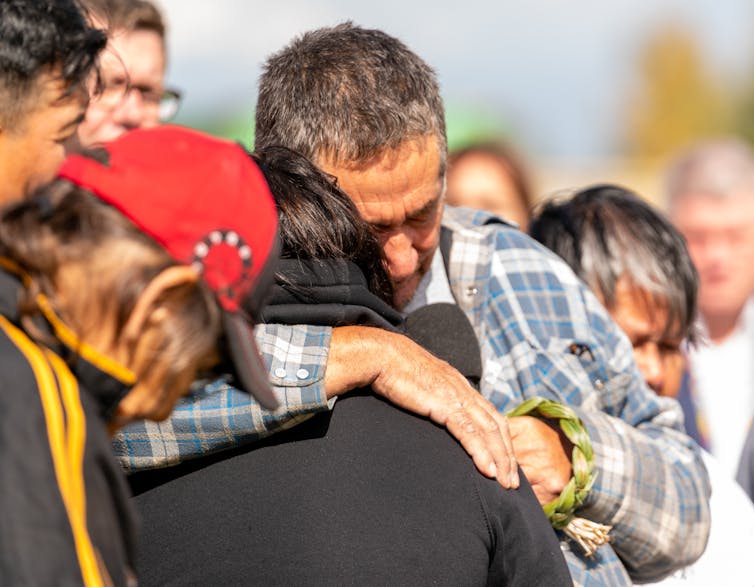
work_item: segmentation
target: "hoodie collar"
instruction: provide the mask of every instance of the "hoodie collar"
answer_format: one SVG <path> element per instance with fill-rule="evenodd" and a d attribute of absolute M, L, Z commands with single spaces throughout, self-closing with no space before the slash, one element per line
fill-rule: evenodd
<path fill-rule="evenodd" d="M 374 326 L 392 330 L 402 330 L 404 325 L 400 313 L 369 291 L 367 281 L 360 268 L 352 262 L 341 259 L 308 260 L 294 259 L 282 259 L 278 262 L 276 283 L 262 312 L 262 321 L 270 323 L 293 324 L 308 324 L 332 326 L 351 324 Z"/>

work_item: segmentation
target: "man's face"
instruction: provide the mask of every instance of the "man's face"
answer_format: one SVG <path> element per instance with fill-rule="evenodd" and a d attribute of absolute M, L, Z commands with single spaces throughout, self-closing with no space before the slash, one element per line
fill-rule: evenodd
<path fill-rule="evenodd" d="M 37 187 L 53 179 L 64 159 L 66 153 L 64 145 L 75 132 L 84 115 L 88 97 L 83 90 L 66 95 L 66 85 L 55 74 L 44 74 L 39 78 L 37 96 L 31 99 L 36 101 L 13 128 L 0 128 L 0 204 L 5 204 L 28 195 Z"/>
<path fill-rule="evenodd" d="M 411 300 L 423 276 L 428 270 L 439 241 L 440 224 L 443 207 L 442 194 L 444 181 L 439 147 L 436 139 L 432 137 L 407 142 L 396 149 L 387 151 L 371 163 L 357 168 L 320 162 L 322 169 L 337 177 L 338 184 L 353 200 L 364 219 L 376 229 L 387 259 L 389 272 L 394 288 L 394 306 L 400 310 Z"/>
<path fill-rule="evenodd" d="M 628 278 L 621 277 L 615 287 L 615 303 L 609 311 L 614 320 L 627 335 L 633 346 L 635 360 L 647 384 L 659 395 L 675 397 L 679 391 L 684 365 L 684 357 L 680 347 L 683 338 L 674 333 L 674 328 L 669 335 L 665 333 L 668 320 L 667 308 L 660 304 L 644 291 L 636 288 Z"/>
<path fill-rule="evenodd" d="M 746 301 L 754 292 L 754 216 L 754 194 L 742 193 L 721 199 L 705 196 L 689 196 L 680 201 L 671 211 L 671 219 L 687 239 L 689 251 L 700 277 L 699 307 L 703 316 L 710 317 L 735 315 L 740 311 Z"/>
<path fill-rule="evenodd" d="M 116 31 L 112 33 L 101 59 L 100 69 L 104 86 L 103 94 L 93 97 L 86 114 L 86 118 L 79 128 L 78 136 L 80 144 L 85 147 L 106 143 L 113 140 L 128 130 L 152 127 L 159 124 L 159 112 L 160 98 L 164 92 L 165 56 L 163 41 L 156 32 L 147 30 L 127 31 Z"/>

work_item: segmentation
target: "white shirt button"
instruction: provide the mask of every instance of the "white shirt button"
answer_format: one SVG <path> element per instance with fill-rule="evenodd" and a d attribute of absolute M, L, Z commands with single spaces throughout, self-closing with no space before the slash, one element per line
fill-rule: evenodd
<path fill-rule="evenodd" d="M 281 368 L 277 368 L 274 372 L 274 375 L 279 378 L 284 378 L 286 375 L 286 371 L 284 368 L 280 367 Z"/>
<path fill-rule="evenodd" d="M 302 368 L 298 370 L 296 374 L 299 379 L 306 379 L 309 375 L 309 371 L 306 369 Z"/>

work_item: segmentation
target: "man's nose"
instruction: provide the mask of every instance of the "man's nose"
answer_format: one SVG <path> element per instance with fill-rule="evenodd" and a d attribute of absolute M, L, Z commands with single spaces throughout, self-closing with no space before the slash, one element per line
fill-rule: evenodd
<path fill-rule="evenodd" d="M 396 281 L 409 276 L 417 270 L 418 266 L 419 256 L 410 234 L 404 230 L 396 230 L 383 239 L 383 247 L 388 263 L 388 267 L 391 278 Z"/>

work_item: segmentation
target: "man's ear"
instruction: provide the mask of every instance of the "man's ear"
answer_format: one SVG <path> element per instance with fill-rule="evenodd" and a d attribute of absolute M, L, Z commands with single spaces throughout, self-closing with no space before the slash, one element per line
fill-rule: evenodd
<path fill-rule="evenodd" d="M 156 302 L 165 291 L 186 284 L 196 283 L 200 277 L 199 273 L 192 267 L 184 265 L 178 265 L 166 268 L 155 277 L 141 293 L 124 327 L 122 334 L 124 340 L 130 343 L 136 341 L 147 326 L 162 321 L 166 316 L 167 309 L 158 307 Z"/>

